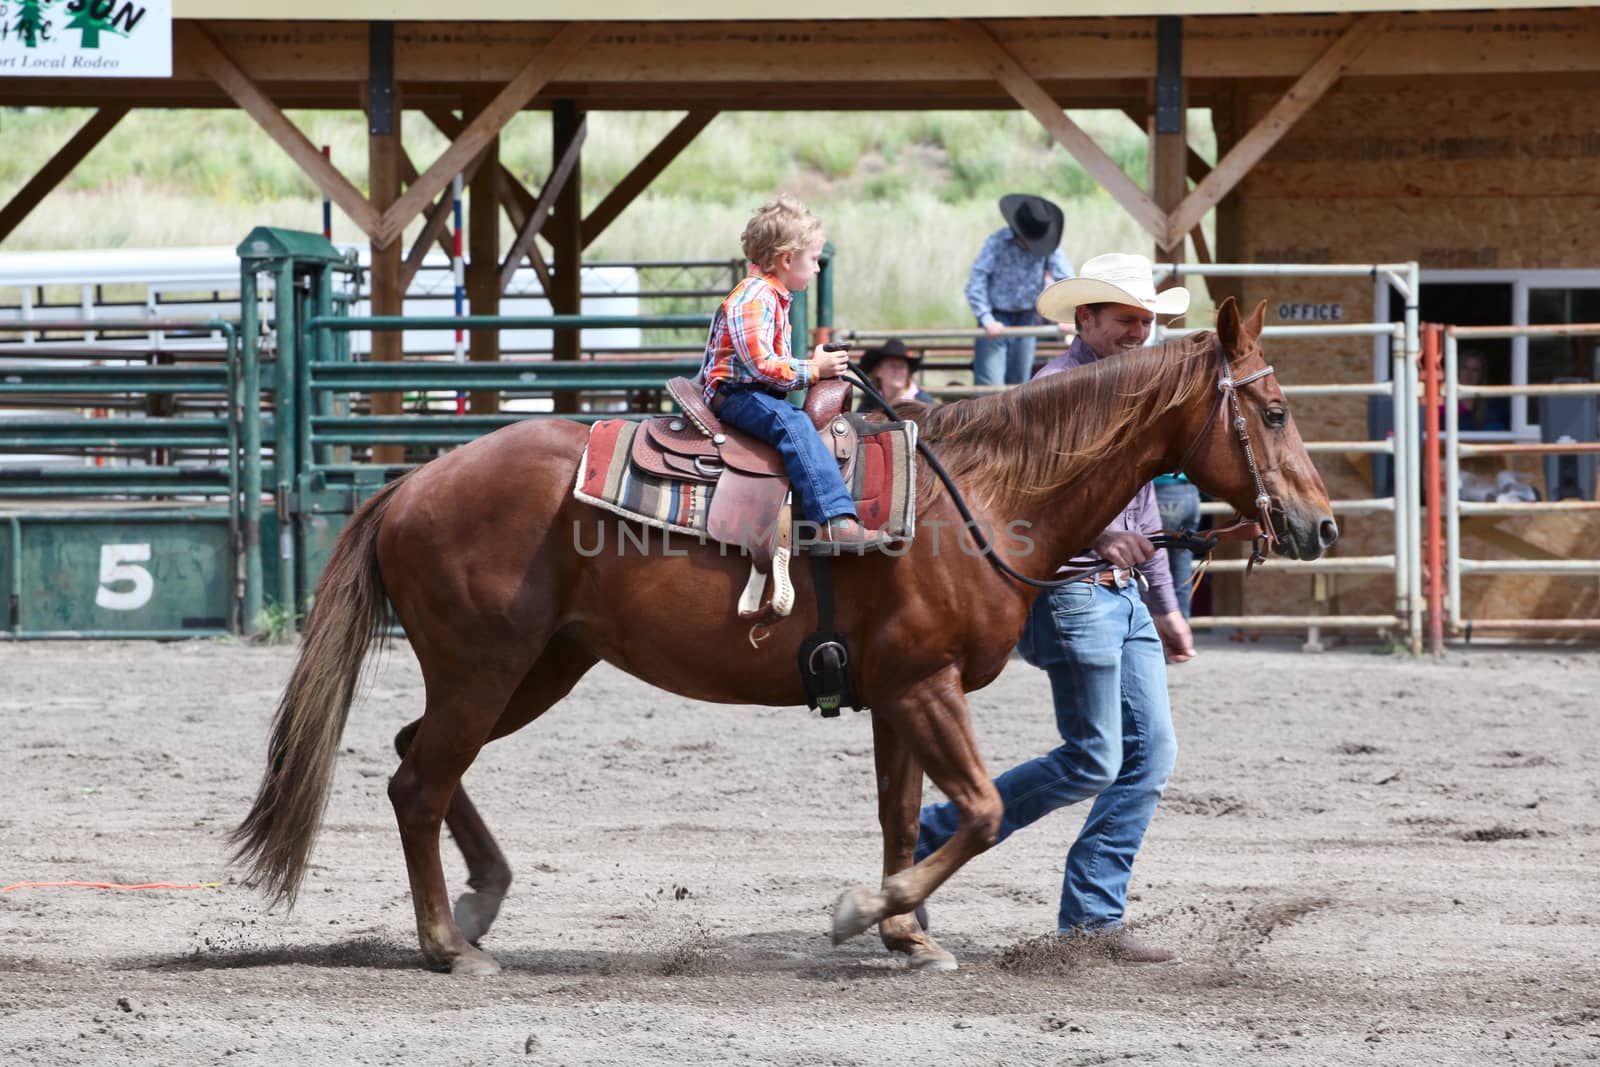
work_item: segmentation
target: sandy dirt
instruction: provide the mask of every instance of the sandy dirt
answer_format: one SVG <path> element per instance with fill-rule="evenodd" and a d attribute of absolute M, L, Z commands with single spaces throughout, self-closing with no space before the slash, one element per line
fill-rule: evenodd
<path fill-rule="evenodd" d="M 353 1063 L 1192 1064 L 1575 1064 L 1600 1060 L 1600 799 L 1599 656 L 1575 651 L 1469 651 L 1436 663 L 1357 650 L 1310 657 L 1287 648 L 1203 643 L 1201 658 L 1172 672 L 1180 765 L 1136 867 L 1132 916 L 1149 939 L 1181 949 L 1182 964 L 1143 967 L 1064 957 L 1040 937 L 1053 930 L 1062 859 L 1084 810 L 1063 810 L 971 864 L 931 900 L 933 930 L 963 961 L 957 974 L 911 974 L 869 934 L 836 949 L 825 936 L 833 897 L 879 872 L 868 716 L 697 705 L 601 667 L 543 721 L 486 751 L 466 780 L 519 878 L 485 945 L 507 968 L 498 978 L 457 979 L 421 969 L 400 851 L 385 793 L 394 731 L 421 709 L 420 678 L 404 645 L 390 651 L 353 711 L 314 868 L 294 913 L 268 912 L 226 866 L 225 834 L 244 813 L 262 767 L 267 721 L 293 659 L 291 650 L 199 643 L 1 645 L 0 885 L 37 880 L 224 882 L 222 889 L 129 892 L 31 887 L 0 895 L 0 1058 L 7 1064 Z M 1053 733 L 1044 674 L 1016 662 L 972 703 L 991 770 L 1049 749 Z M 453 892 L 464 868 L 447 845 Z"/>

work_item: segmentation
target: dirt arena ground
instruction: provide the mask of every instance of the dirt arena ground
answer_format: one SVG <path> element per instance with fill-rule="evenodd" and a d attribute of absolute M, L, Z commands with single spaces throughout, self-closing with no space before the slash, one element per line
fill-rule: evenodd
<path fill-rule="evenodd" d="M 870 935 L 834 949 L 826 937 L 832 899 L 851 884 L 875 881 L 879 860 L 868 717 L 691 704 L 602 667 L 545 720 L 487 751 L 466 780 L 519 875 L 499 922 L 483 943 L 507 968 L 499 978 L 457 979 L 421 970 L 401 858 L 385 793 L 394 731 L 421 709 L 420 679 L 404 645 L 391 651 L 353 712 L 313 873 L 293 914 L 271 913 L 226 870 L 224 836 L 245 810 L 261 769 L 267 720 L 292 662 L 292 651 L 202 643 L 0 645 L 0 712 L 4 717 L 0 881 L 224 882 L 219 890 L 129 892 L 27 887 L 0 896 L 0 1056 L 6 1064 L 399 1063 L 1152 1064 L 1574 1064 L 1600 1060 L 1600 730 L 1596 726 L 1600 655 L 1569 651 L 1470 651 L 1433 663 L 1357 649 L 1314 657 L 1283 648 L 1204 643 L 1201 658 L 1172 672 L 1180 765 L 1135 870 L 1134 917 L 1150 938 L 1182 949 L 1183 963 L 1149 968 L 1063 958 L 1033 939 L 1052 930 L 1063 854 L 1083 815 L 1069 808 L 977 860 L 932 899 L 934 933 L 963 960 L 957 974 L 908 974 Z M 991 769 L 1046 750 L 1053 738 L 1045 676 L 1017 661 L 973 705 Z"/>

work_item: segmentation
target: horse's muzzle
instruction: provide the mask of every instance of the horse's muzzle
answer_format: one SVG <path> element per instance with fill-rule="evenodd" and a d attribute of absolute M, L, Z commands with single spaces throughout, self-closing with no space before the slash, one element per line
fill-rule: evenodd
<path fill-rule="evenodd" d="M 1338 525 L 1331 515 L 1310 516 L 1290 515 L 1276 510 L 1272 515 L 1277 541 L 1273 549 L 1279 554 L 1295 560 L 1313 560 L 1319 558 L 1337 541 L 1339 534 Z"/>

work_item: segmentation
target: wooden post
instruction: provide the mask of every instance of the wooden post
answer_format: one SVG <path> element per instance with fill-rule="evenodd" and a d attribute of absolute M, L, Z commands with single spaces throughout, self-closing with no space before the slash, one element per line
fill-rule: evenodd
<path fill-rule="evenodd" d="M 469 256 L 466 272 L 466 288 L 472 315 L 499 315 L 501 291 L 499 272 L 499 135 L 488 140 L 476 172 L 470 181 L 468 222 Z M 469 357 L 472 362 L 497 362 L 500 358 L 500 337 L 498 331 L 476 330 L 469 333 Z M 469 393 L 469 410 L 474 414 L 492 414 L 499 411 L 499 393 L 491 390 L 474 390 Z"/>
<path fill-rule="evenodd" d="M 553 257 L 553 287 L 550 294 L 553 311 L 558 314 L 578 314 L 581 310 L 582 217 L 581 156 L 573 162 L 569 175 L 556 199 L 550 218 L 554 226 Z M 553 160 L 562 159 L 573 141 L 582 137 L 586 115 L 570 98 L 554 101 L 552 114 Z M 554 358 L 558 360 L 578 360 L 581 350 L 581 332 L 573 330 L 556 332 L 554 340 Z M 556 394 L 554 410 L 558 413 L 575 413 L 578 409 L 576 395 L 571 393 Z"/>
<path fill-rule="evenodd" d="M 369 203 L 379 216 L 401 196 L 401 133 L 400 110 L 393 98 L 391 27 L 386 23 L 374 23 L 371 28 L 369 102 Z M 371 236 L 371 307 L 373 316 L 400 315 L 403 311 L 402 262 L 403 243 L 400 234 L 380 245 L 381 234 Z M 394 362 L 403 358 L 403 333 L 375 330 L 371 333 L 372 359 L 376 362 Z M 373 393 L 370 407 L 373 415 L 397 415 L 402 413 L 402 396 L 398 392 Z M 374 463 L 397 465 L 404 462 L 404 447 L 397 444 L 374 445 L 372 452 Z M 385 106 L 381 108 L 372 105 L 380 100 Z"/>
<path fill-rule="evenodd" d="M 1157 20 L 1157 77 L 1151 84 L 1151 97 L 1146 129 L 1150 138 L 1149 167 L 1149 186 L 1152 199 L 1162 212 L 1169 213 L 1180 203 L 1187 192 L 1187 94 L 1182 75 L 1182 19 L 1177 16 L 1160 16 Z M 1157 238 L 1153 258 L 1159 262 L 1181 262 L 1184 258 L 1184 236 L 1179 236 L 1175 242 L 1168 237 Z M 1169 278 L 1164 287 L 1182 285 L 1181 279 Z"/>
<path fill-rule="evenodd" d="M 1240 90 L 1236 84 L 1226 84 L 1213 98 L 1212 115 L 1219 159 L 1225 156 L 1249 127 L 1247 110 L 1248 94 Z M 1236 263 L 1244 261 L 1243 220 L 1240 192 L 1233 190 L 1217 203 L 1215 217 L 1216 263 Z M 1236 572 L 1214 573 L 1210 576 L 1212 614 L 1234 616 L 1244 614 L 1245 593 L 1244 574 Z M 1231 296 L 1243 307 L 1245 278 L 1207 278 L 1207 289 L 1215 305 Z M 1240 543 L 1223 543 L 1217 551 L 1217 558 L 1244 558 L 1248 553 L 1248 546 Z M 1211 325 L 1206 323 L 1193 323 L 1198 326 Z"/>

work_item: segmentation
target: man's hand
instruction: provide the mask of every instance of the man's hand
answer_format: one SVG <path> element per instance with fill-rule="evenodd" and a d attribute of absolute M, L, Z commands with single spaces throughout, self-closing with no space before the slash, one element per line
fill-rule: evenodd
<path fill-rule="evenodd" d="M 1183 663 L 1193 658 L 1196 654 L 1193 644 L 1192 631 L 1181 611 L 1173 611 L 1153 616 L 1153 620 L 1165 649 L 1167 661 L 1174 663 Z"/>
<path fill-rule="evenodd" d="M 997 337 L 1002 335 L 1006 328 L 1005 324 L 998 321 L 992 321 L 982 325 L 987 337 Z"/>
<path fill-rule="evenodd" d="M 817 379 L 827 379 L 839 377 L 848 366 L 848 356 L 846 351 L 826 351 L 824 345 L 820 344 L 813 350 L 812 359 Z"/>
<path fill-rule="evenodd" d="M 1105 531 L 1091 545 L 1094 552 L 1117 567 L 1129 571 L 1138 564 L 1153 558 L 1156 550 L 1150 541 L 1142 535 L 1131 531 Z"/>

